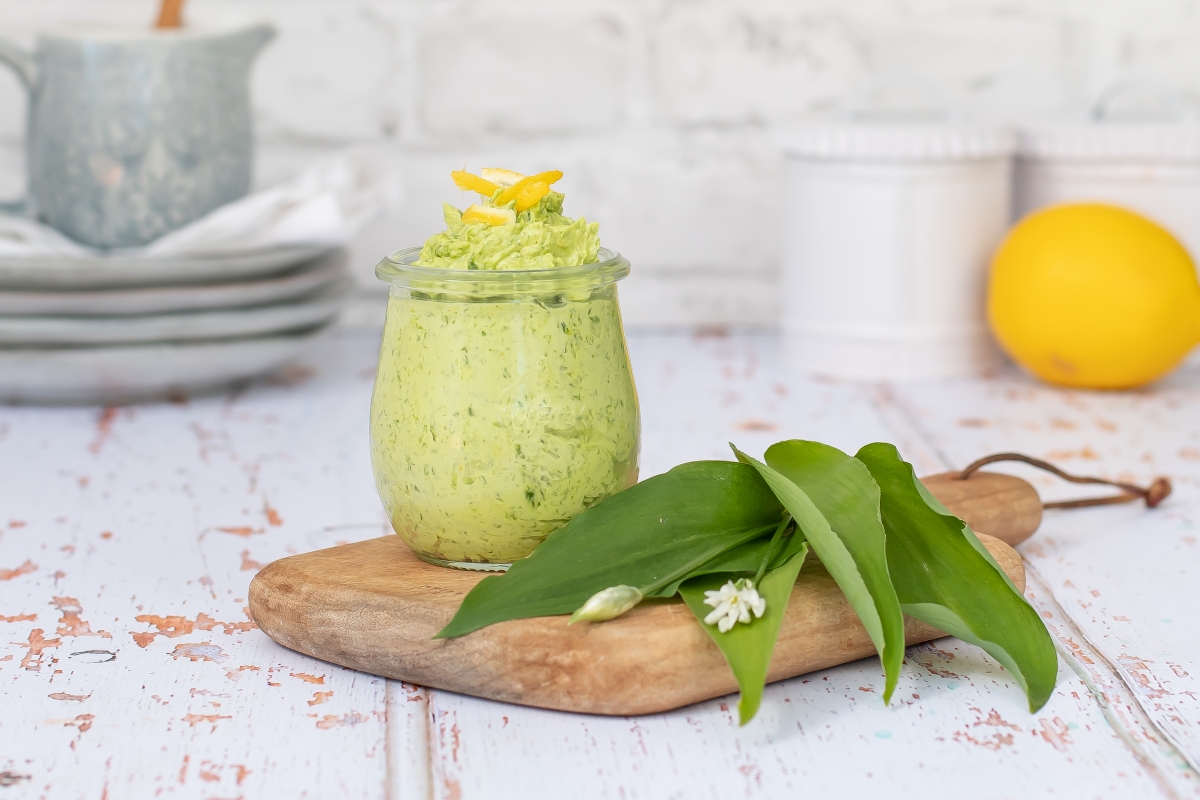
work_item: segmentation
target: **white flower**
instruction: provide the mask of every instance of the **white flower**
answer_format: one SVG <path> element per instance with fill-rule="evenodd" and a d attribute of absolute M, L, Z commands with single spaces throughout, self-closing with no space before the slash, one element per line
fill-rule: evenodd
<path fill-rule="evenodd" d="M 581 621 L 605 621 L 621 615 L 635 606 L 643 599 L 642 592 L 634 586 L 619 585 L 607 588 L 596 593 L 587 600 L 584 605 L 575 611 L 570 618 L 569 625 Z"/>
<path fill-rule="evenodd" d="M 728 632 L 737 622 L 748 623 L 752 622 L 751 613 L 757 618 L 762 618 L 767 604 L 754 587 L 753 580 L 741 579 L 736 582 L 730 580 L 717 591 L 705 591 L 705 604 L 715 608 L 703 619 L 706 624 L 716 624 L 720 633 Z"/>

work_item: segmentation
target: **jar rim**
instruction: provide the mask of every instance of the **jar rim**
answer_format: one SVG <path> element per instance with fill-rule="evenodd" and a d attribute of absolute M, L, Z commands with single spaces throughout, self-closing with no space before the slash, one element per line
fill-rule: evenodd
<path fill-rule="evenodd" d="M 461 291 L 484 290 L 535 291 L 568 283 L 574 286 L 601 286 L 621 280 L 630 273 L 631 263 L 616 251 L 603 247 L 599 249 L 600 261 L 574 266 L 519 270 L 467 270 L 420 266 L 414 263 L 420 255 L 422 247 L 411 247 L 394 251 L 379 262 L 375 269 L 376 277 L 394 286 L 414 288 L 455 288 Z"/>

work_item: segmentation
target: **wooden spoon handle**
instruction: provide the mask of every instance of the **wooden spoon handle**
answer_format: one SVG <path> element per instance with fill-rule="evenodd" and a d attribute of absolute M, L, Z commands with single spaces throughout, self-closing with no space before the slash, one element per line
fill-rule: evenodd
<path fill-rule="evenodd" d="M 157 22 L 155 27 L 160 29 L 171 28 L 178 28 L 182 26 L 182 11 L 185 0 L 161 0 L 160 10 Z"/>

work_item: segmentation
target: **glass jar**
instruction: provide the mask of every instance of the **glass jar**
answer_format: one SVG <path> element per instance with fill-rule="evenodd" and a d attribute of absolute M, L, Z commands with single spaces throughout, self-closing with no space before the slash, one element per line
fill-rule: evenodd
<path fill-rule="evenodd" d="M 420 558 L 438 565 L 472 569 L 501 569 L 530 553 L 546 536 L 584 509 L 637 482 L 641 421 L 617 299 L 616 282 L 629 273 L 629 261 L 602 247 L 599 262 L 575 267 L 511 271 L 456 270 L 415 266 L 420 247 L 395 252 L 376 267 L 377 276 L 392 285 L 370 413 L 371 456 L 377 488 L 394 529 Z"/>

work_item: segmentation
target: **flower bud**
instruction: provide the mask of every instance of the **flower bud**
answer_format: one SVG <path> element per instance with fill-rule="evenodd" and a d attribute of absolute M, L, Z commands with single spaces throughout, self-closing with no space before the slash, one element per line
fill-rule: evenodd
<path fill-rule="evenodd" d="M 603 621 L 612 619 L 623 614 L 638 604 L 643 598 L 642 592 L 634 586 L 619 585 L 607 588 L 595 594 L 586 601 L 584 605 L 575 611 L 570 618 L 569 625 L 581 621 Z"/>

